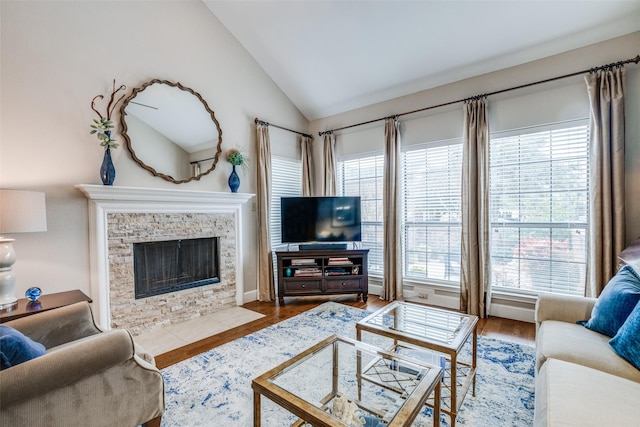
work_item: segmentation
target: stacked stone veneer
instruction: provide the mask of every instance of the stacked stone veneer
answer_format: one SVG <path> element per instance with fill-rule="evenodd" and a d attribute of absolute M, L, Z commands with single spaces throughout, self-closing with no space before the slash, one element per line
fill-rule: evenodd
<path fill-rule="evenodd" d="M 107 220 L 109 275 L 109 297 L 112 328 L 126 328 L 135 336 L 167 325 L 179 323 L 237 305 L 236 304 L 236 262 L 235 219 L 233 213 L 108 213 Z M 135 295 L 133 252 L 133 243 L 211 237 L 219 237 L 220 275 L 220 283 L 193 288 L 136 300 Z"/>

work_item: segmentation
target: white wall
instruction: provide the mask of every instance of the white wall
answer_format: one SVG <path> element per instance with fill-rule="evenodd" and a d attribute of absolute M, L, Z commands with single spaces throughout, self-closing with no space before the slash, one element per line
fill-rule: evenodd
<path fill-rule="evenodd" d="M 18 260 L 14 268 L 19 280 L 15 295 L 22 296 L 28 286 L 38 285 L 47 293 L 78 288 L 89 294 L 89 267 L 87 202 L 74 185 L 83 183 L 98 184 L 103 151 L 94 135 L 89 135 L 89 124 L 95 116 L 89 105 L 95 95 L 109 93 L 113 78 L 130 89 L 156 77 L 179 82 L 199 92 L 215 112 L 223 131 L 223 149 L 239 146 L 249 155 L 249 169 L 241 172 L 241 192 L 255 193 L 256 159 L 254 117 L 305 132 L 310 126 L 296 108 L 200 1 L 127 1 L 117 2 L 37 1 L 29 2 L 0 0 L 0 187 L 46 191 L 48 232 L 15 235 Z M 638 55 L 640 32 L 608 42 L 385 102 L 313 122 L 314 154 L 321 160 L 322 144 L 317 132 L 551 77 Z M 627 241 L 640 235 L 640 197 L 640 171 L 640 66 L 630 65 L 627 77 Z M 492 128 L 507 127 L 525 117 L 550 119 L 551 110 L 535 101 L 542 92 L 556 87 L 580 91 L 583 84 L 580 77 L 560 83 L 492 97 L 489 104 L 506 106 L 492 113 Z M 461 105 L 402 118 L 405 144 L 410 144 L 446 138 L 461 131 Z M 117 186 L 173 188 L 177 185 L 153 176 L 132 161 L 125 149 L 120 148 L 114 152 Z M 337 146 L 341 154 L 382 148 L 382 123 L 339 133 Z M 247 291 L 255 290 L 255 213 L 250 208 L 243 222 L 245 232 L 244 277 Z M 216 170 L 201 180 L 178 186 L 190 190 L 228 191 L 227 181 L 231 166 L 221 161 Z M 299 158 L 298 137 L 271 127 L 272 154 Z M 316 188 L 321 184 L 321 161 L 315 162 Z M 347 137 L 355 140 L 346 146 Z"/>
<path fill-rule="evenodd" d="M 310 126 L 313 133 L 341 127 L 448 102 L 551 78 L 634 57 L 640 53 L 640 31 L 630 35 L 548 58 L 450 84 L 312 122 Z M 492 96 L 488 100 L 491 131 L 500 131 L 585 117 L 589 117 L 589 102 L 583 75 L 554 82 Z M 640 132 L 640 65 L 627 65 L 626 94 L 626 180 L 627 226 L 626 237 L 629 244 L 640 236 Z M 400 117 L 403 146 L 462 137 L 463 117 L 463 103 Z M 338 156 L 352 156 L 358 153 L 382 152 L 384 141 L 384 121 L 336 132 L 336 149 Z M 405 282 L 405 298 L 455 308 L 459 307 L 459 298 L 456 292 L 436 286 Z M 494 295 L 491 315 L 533 322 L 533 299 Z M 315 173 L 316 192 L 320 192 L 322 171 L 319 161 Z M 322 143 L 317 137 L 313 155 L 318 159 L 322 159 Z"/>
<path fill-rule="evenodd" d="M 47 293 L 79 288 L 89 295 L 89 255 L 87 201 L 73 186 L 77 184 L 100 184 L 99 172 L 103 151 L 94 135 L 89 135 L 89 125 L 95 114 L 90 108 L 91 99 L 98 94 L 109 94 L 113 78 L 130 90 L 153 78 L 179 82 L 199 92 L 214 111 L 223 131 L 223 149 L 241 146 L 250 158 L 249 169 L 241 173 L 241 193 L 256 193 L 254 117 L 304 131 L 309 124 L 296 108 L 203 4 L 198 1 L 104 1 L 100 2 L 56 1 L 0 1 L 1 80 L 0 85 L 0 187 L 46 191 L 48 232 L 14 235 L 18 260 L 14 267 L 18 282 L 15 295 L 22 296 L 29 286 L 38 285 Z M 117 186 L 176 188 L 174 184 L 153 176 L 134 162 L 123 147 L 114 152 Z M 244 265 L 245 291 L 256 289 L 255 214 L 250 207 L 245 218 Z M 228 191 L 227 179 L 232 167 L 221 160 L 216 170 L 199 181 L 178 185 L 182 190 Z M 272 137 L 273 152 L 287 139 Z"/>
<path fill-rule="evenodd" d="M 632 34 L 587 47 L 522 65 L 468 79 L 315 121 L 310 124 L 313 134 L 323 131 L 444 103 L 542 80 L 634 57 L 640 53 L 640 31 Z M 504 130 L 589 116 L 588 98 L 583 76 L 575 77 L 489 97 L 490 125 L 491 131 Z M 640 65 L 629 64 L 627 68 L 626 91 L 626 164 L 627 242 L 631 242 L 640 237 L 640 180 L 640 82 Z M 403 146 L 458 137 L 462 137 L 463 116 L 462 111 L 463 103 L 400 117 Z M 384 141 L 384 121 L 336 132 L 336 148 L 338 156 L 347 156 L 358 153 L 382 150 Z M 318 161 L 315 173 L 316 192 L 321 191 L 322 169 Z M 318 159 L 322 159 L 322 141 L 317 136 L 313 155 Z"/>

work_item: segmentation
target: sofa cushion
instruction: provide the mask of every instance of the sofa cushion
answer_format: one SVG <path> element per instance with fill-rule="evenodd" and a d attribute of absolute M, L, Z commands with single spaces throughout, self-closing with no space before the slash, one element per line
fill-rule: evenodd
<path fill-rule="evenodd" d="M 634 309 L 618 332 L 615 337 L 610 340 L 609 343 L 616 353 L 627 360 L 637 368 L 640 369 L 640 301 Z"/>
<path fill-rule="evenodd" d="M 44 355 L 46 351 L 43 345 L 34 341 L 17 330 L 13 328 L 4 325 L 0 327 L 0 369 L 6 369 L 35 358 Z"/>
<path fill-rule="evenodd" d="M 595 332 L 576 324 L 560 321 L 547 320 L 540 325 L 536 339 L 536 371 L 540 370 L 546 360 L 553 358 L 586 366 L 635 381 L 640 383 L 640 371 L 613 351 L 608 342 L 610 338 L 605 335 Z"/>
<path fill-rule="evenodd" d="M 637 426 L 640 419 L 640 406 L 636 403 L 640 392 L 640 383 L 635 382 L 579 365 L 551 358 L 542 367 L 536 378 L 534 427 L 553 426 Z"/>
<path fill-rule="evenodd" d="M 608 283 L 597 300 L 591 314 L 591 317 L 585 325 L 588 329 L 607 335 L 611 337 L 615 336 L 619 329 L 624 323 L 640 299 L 640 280 L 631 266 L 623 266 L 618 272 Z"/>

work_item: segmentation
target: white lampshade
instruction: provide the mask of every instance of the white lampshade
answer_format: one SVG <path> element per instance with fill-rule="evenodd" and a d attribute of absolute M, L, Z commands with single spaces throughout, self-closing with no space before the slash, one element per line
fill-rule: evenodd
<path fill-rule="evenodd" d="M 45 194 L 40 192 L 17 190 L 0 189 L 0 233 L 42 232 L 47 230 L 45 200 Z"/>
<path fill-rule="evenodd" d="M 45 194 L 41 192 L 0 189 L 0 233 L 10 233 L 39 232 L 47 230 L 45 200 Z M 16 256 L 13 246 L 14 239 L 0 236 L 0 309 L 5 309 L 16 304 L 17 300 L 14 294 L 16 278 L 12 271 L 12 267 L 16 260 Z"/>

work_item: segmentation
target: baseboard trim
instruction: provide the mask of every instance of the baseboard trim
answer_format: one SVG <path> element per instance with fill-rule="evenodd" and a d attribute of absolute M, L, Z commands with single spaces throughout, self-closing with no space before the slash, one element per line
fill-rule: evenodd
<path fill-rule="evenodd" d="M 243 297 L 243 304 L 244 304 L 258 300 L 257 299 L 257 290 L 254 290 L 250 291 L 244 292 Z"/>
<path fill-rule="evenodd" d="M 404 293 L 405 301 L 431 304 L 445 308 L 455 309 L 459 309 L 459 295 L 455 292 L 431 288 L 427 286 L 418 289 L 414 286 L 405 286 Z M 490 316 L 498 317 L 533 323 L 534 321 L 534 305 L 514 302 L 495 297 L 490 307 Z M 380 295 L 382 292 L 382 285 L 377 283 L 375 280 L 369 282 L 369 295 Z M 243 293 L 243 303 L 248 303 L 257 300 L 257 289 Z"/>

